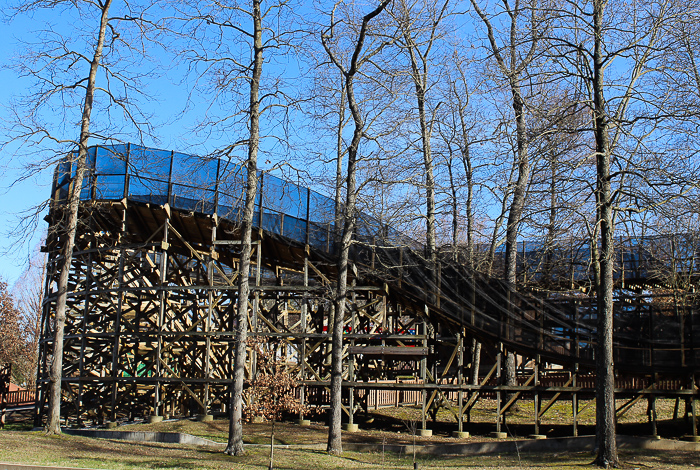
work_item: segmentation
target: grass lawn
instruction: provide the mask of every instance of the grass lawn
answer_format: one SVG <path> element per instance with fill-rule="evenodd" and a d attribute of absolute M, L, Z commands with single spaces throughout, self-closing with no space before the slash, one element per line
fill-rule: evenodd
<path fill-rule="evenodd" d="M 13 431 L 1 431 L 0 436 L 0 462 L 109 469 L 265 469 L 268 464 L 268 449 L 263 446 L 249 447 L 245 456 L 233 457 L 223 454 L 223 447 L 219 448 L 129 442 L 86 438 L 66 435 L 45 437 L 41 432 Z M 587 467 L 594 458 L 589 452 L 579 453 L 535 454 L 452 457 L 418 457 L 419 469 L 579 469 Z M 275 450 L 275 468 L 308 470 L 315 469 L 385 468 L 406 469 L 413 468 L 412 456 L 378 452 L 373 453 L 346 452 L 340 457 L 330 456 L 318 449 L 286 449 L 280 448 Z M 645 469 L 652 468 L 674 470 L 693 468 L 700 465 L 700 454 L 693 452 L 671 454 L 645 451 L 631 453 L 624 450 L 620 455 L 627 469 Z"/>
<path fill-rule="evenodd" d="M 234 457 L 223 454 L 224 446 L 204 447 L 94 439 L 67 435 L 47 436 L 40 432 L 32 432 L 29 419 L 15 419 L 0 434 L 0 462 L 104 469 L 266 469 L 268 465 L 270 424 L 245 424 L 244 437 L 248 445 L 246 456 Z M 327 469 L 375 468 L 413 469 L 412 455 L 383 452 L 345 452 L 339 457 L 327 455 L 324 451 L 328 428 L 317 422 L 309 426 L 300 427 L 292 423 L 278 423 L 275 434 L 277 444 L 296 446 L 292 448 L 275 447 L 275 468 L 308 470 Z M 595 457 L 589 452 L 558 452 L 464 456 L 417 456 L 418 467 L 422 469 L 586 469 Z M 411 422 L 420 418 L 420 410 L 412 407 L 380 409 L 368 415 L 358 415 L 356 421 L 360 423 L 361 432 L 343 434 L 344 443 L 411 444 L 414 438 L 408 431 Z M 436 422 L 427 424 L 436 434 L 431 438 L 416 438 L 416 444 L 440 444 L 491 441 L 487 434 L 494 429 L 490 404 L 485 399 L 472 414 L 472 423 L 465 425 L 465 430 L 472 432 L 472 437 L 458 441 L 449 436 L 457 426 L 449 412 L 441 411 Z M 644 470 L 650 468 L 674 470 L 700 468 L 700 452 L 668 452 L 620 449 L 623 468 Z M 150 424 L 135 423 L 119 426 L 116 430 L 179 432 L 192 434 L 225 444 L 228 433 L 228 423 L 225 419 L 206 422 L 183 419 Z M 562 409 L 553 409 L 542 424 L 542 431 L 552 436 L 571 435 L 570 412 L 562 401 Z M 633 409 L 617 427 L 620 434 L 640 435 L 647 434 L 646 407 L 640 404 Z M 524 436 L 532 432 L 531 412 L 525 401 L 508 419 L 508 431 L 513 436 Z M 686 434 L 684 420 L 671 421 L 667 404 L 663 404 L 661 419 L 666 421 L 659 427 L 679 428 L 678 435 Z M 581 434 L 593 434 L 595 427 L 590 414 L 591 406 L 582 417 Z"/>

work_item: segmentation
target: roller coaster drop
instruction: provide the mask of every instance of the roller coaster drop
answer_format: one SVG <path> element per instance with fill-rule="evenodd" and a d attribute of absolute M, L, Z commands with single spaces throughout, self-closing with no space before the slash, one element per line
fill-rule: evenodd
<path fill-rule="evenodd" d="M 64 414 L 82 420 L 91 415 L 114 421 L 120 416 L 152 416 L 225 412 L 232 373 L 240 234 L 238 222 L 245 179 L 243 168 L 226 161 L 128 145 L 90 147 L 87 176 L 81 193 L 80 224 L 71 268 L 64 342 L 63 382 Z M 500 431 L 506 410 L 520 397 L 534 397 L 536 434 L 542 416 L 560 396 L 573 401 L 573 431 L 577 433 L 578 398 L 593 396 L 596 310 L 595 298 L 573 288 L 588 277 L 586 251 L 572 246 L 559 251 L 555 271 L 534 269 L 543 252 L 521 250 L 520 271 L 543 286 L 568 283 L 571 289 L 555 292 L 535 288 L 511 293 L 500 282 L 443 259 L 434 276 L 420 244 L 365 214 L 360 214 L 351 254 L 352 270 L 344 339 L 345 412 L 351 424 L 357 409 L 409 401 L 422 406 L 424 417 L 441 406 L 449 408 L 457 419 L 459 432 L 479 396 L 496 396 L 496 431 Z M 261 173 L 256 204 L 250 321 L 252 334 L 270 338 L 302 385 L 302 400 L 324 405 L 330 377 L 330 327 L 334 315 L 332 299 L 335 277 L 334 202 L 310 189 Z M 696 260 L 697 252 L 680 238 L 630 242 L 620 249 L 615 324 L 616 397 L 630 400 L 619 411 L 645 396 L 652 410 L 657 396 L 680 397 L 692 403 L 692 435 L 698 435 L 695 416 L 700 370 L 700 315 L 693 282 L 678 290 L 655 274 L 673 264 L 676 271 Z M 48 259 L 38 377 L 37 424 L 43 420 L 53 339 L 52 323 L 64 236 L 61 231 L 73 169 L 71 154 L 56 169 L 49 216 Z M 521 359 L 519 386 L 500 383 L 500 357 L 505 350 L 517 352 Z M 485 354 L 478 385 L 469 383 L 471 361 L 464 344 L 473 337 L 484 343 Z M 683 253 L 682 259 L 651 257 L 653 244 Z M 247 373 L 256 373 L 253 361 Z"/>

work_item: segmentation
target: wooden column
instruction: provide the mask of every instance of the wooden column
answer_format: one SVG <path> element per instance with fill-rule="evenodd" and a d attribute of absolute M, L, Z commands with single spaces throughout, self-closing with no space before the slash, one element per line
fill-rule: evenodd
<path fill-rule="evenodd" d="M 157 323 L 156 366 L 155 371 L 157 380 L 155 384 L 154 403 L 154 412 L 155 416 L 163 416 L 163 400 L 161 396 L 161 389 L 162 367 L 161 363 L 162 359 L 163 339 L 163 331 L 166 305 L 167 301 L 167 294 L 164 288 L 167 283 L 168 253 L 169 219 L 167 216 L 163 226 L 163 236 L 160 249 L 158 252 L 160 256 L 159 273 L 160 290 L 158 294 L 159 304 L 159 309 Z"/>
<path fill-rule="evenodd" d="M 86 338 L 88 333 L 87 320 L 90 310 L 91 291 L 93 280 L 93 253 L 97 247 L 94 237 L 91 237 L 87 264 L 85 267 L 86 271 L 85 284 L 84 288 L 85 292 L 81 326 L 81 339 L 79 363 L 78 367 L 80 380 L 78 386 L 78 402 L 79 408 L 77 411 L 77 418 L 79 423 L 83 407 L 82 400 L 84 380 L 85 351 L 86 347 Z"/>
<path fill-rule="evenodd" d="M 573 436 L 576 437 L 578 436 L 578 394 L 574 391 L 572 394 L 572 404 L 573 426 Z M 576 388 L 577 384 L 578 364 L 574 364 L 572 375 L 573 373 L 572 382 L 572 387 Z"/>
<path fill-rule="evenodd" d="M 540 408 L 541 410 L 539 392 L 535 390 L 533 398 L 535 417 L 535 424 L 534 428 L 535 430 L 534 434 L 539 436 L 540 432 Z M 540 356 L 538 353 L 535 357 L 534 370 L 533 369 L 534 379 L 534 386 L 537 387 L 540 385 Z"/>
<path fill-rule="evenodd" d="M 116 317 L 114 323 L 112 351 L 111 378 L 112 378 L 110 420 L 114 422 L 117 416 L 116 411 L 116 406 L 119 386 L 118 377 L 119 354 L 120 350 L 121 322 L 124 293 L 120 290 L 124 285 L 124 264 L 126 253 L 124 248 L 119 248 L 119 255 L 117 285 L 117 291 L 118 293 Z M 122 210 L 122 223 L 117 242 L 121 246 L 121 238 L 126 231 L 126 205 Z"/>
<path fill-rule="evenodd" d="M 426 430 L 426 417 L 427 391 L 425 387 L 427 378 L 427 357 L 424 356 L 420 361 L 420 376 L 423 386 L 421 394 L 421 429 Z M 427 324 L 425 320 L 422 321 L 422 334 L 424 335 L 423 346 L 427 351 L 428 345 L 428 338 Z M 425 304 L 425 312 L 427 316 L 428 306 Z"/>
<path fill-rule="evenodd" d="M 458 432 L 463 432 L 463 393 L 462 387 L 464 384 L 463 368 L 464 364 L 464 344 L 463 332 L 457 333 L 458 351 L 458 363 L 457 382 L 460 387 L 458 391 L 458 406 L 459 410 L 458 419 Z"/>
<path fill-rule="evenodd" d="M 212 377 L 211 356 L 212 352 L 211 341 L 212 319 L 215 300 L 213 287 L 214 285 L 215 260 L 217 255 L 216 249 L 217 227 L 217 219 L 215 213 L 211 220 L 211 241 L 210 252 L 207 267 L 207 283 L 210 288 L 207 294 L 207 317 L 205 323 L 205 369 L 204 373 L 206 380 L 204 387 L 204 395 L 202 401 L 204 405 L 203 415 L 208 415 L 210 410 L 210 381 Z"/>
<path fill-rule="evenodd" d="M 692 430 L 692 435 L 694 440 L 698 439 L 697 418 L 697 395 L 693 394 L 691 398 L 691 408 Z M 697 391 L 696 384 L 696 375 L 693 373 L 691 377 L 691 391 Z"/>
<path fill-rule="evenodd" d="M 502 398 L 500 390 L 496 390 L 496 432 L 498 433 L 502 432 L 501 429 L 501 405 L 502 407 L 501 398 Z M 496 372 L 497 384 L 501 385 L 502 367 L 503 346 L 500 342 L 498 346 L 498 351 L 496 360 L 497 366 Z"/>
<path fill-rule="evenodd" d="M 300 358 L 300 402 L 302 406 L 299 416 L 300 421 L 304 419 L 304 414 L 303 410 L 306 403 L 306 386 L 304 382 L 307 378 L 306 362 L 307 348 L 307 334 L 309 333 L 307 324 L 308 308 L 308 304 L 309 300 L 307 291 L 309 276 L 308 256 L 310 248 L 308 244 L 305 247 L 303 271 L 303 284 L 305 289 L 302 295 L 302 302 L 300 310 L 301 319 L 300 328 L 302 335 L 301 339 Z"/>

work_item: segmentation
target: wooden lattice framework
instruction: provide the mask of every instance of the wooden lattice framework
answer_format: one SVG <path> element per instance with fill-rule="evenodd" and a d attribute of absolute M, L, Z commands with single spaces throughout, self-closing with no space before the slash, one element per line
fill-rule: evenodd
<path fill-rule="evenodd" d="M 232 369 L 239 242 L 237 227 L 217 218 L 170 211 L 167 206 L 119 203 L 98 203 L 82 207 L 82 219 L 89 228 L 78 238 L 71 271 L 65 333 L 63 390 L 66 398 L 65 414 L 82 419 L 95 412 L 110 420 L 122 415 L 205 413 L 225 410 Z M 296 246 L 259 232 L 255 236 L 251 284 L 255 286 L 249 312 L 253 333 L 278 340 L 299 381 L 316 386 L 306 394 L 323 401 L 323 388 L 330 376 L 330 340 L 328 330 L 332 317 L 332 264 L 329 259 L 311 258 L 308 246 Z M 426 323 L 420 316 L 394 301 L 383 287 L 357 285 L 351 287 L 351 313 L 346 319 L 346 378 L 351 382 L 358 375 L 364 380 L 394 379 L 396 375 L 421 377 L 428 356 Z M 46 242 L 49 253 L 47 291 L 42 330 L 38 409 L 43 409 L 52 341 L 51 320 L 56 294 L 54 288 L 62 240 L 56 234 Z"/>

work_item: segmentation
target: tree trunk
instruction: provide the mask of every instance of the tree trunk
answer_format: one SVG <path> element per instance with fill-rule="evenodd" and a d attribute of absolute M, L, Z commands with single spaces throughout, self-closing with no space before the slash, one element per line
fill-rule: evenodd
<path fill-rule="evenodd" d="M 517 290 L 517 236 L 524 208 L 527 189 L 529 183 L 530 167 L 528 156 L 528 141 L 524 105 L 520 92 L 519 79 L 514 79 L 512 84 L 513 106 L 515 112 L 517 139 L 517 152 L 518 174 L 509 213 L 506 231 L 506 247 L 505 260 L 506 282 L 510 293 L 514 294 Z M 507 351 L 505 363 L 504 378 L 506 385 L 511 386 L 517 385 L 516 374 L 516 360 L 515 353 Z M 513 296 L 510 296 L 509 309 L 515 308 Z M 510 336 L 510 326 L 508 326 L 508 332 Z M 508 325 L 512 320 L 507 319 Z M 514 394 L 508 393 L 509 398 Z"/>
<path fill-rule="evenodd" d="M 452 259 L 455 264 L 457 264 L 459 260 L 458 246 L 459 220 L 459 213 L 457 189 L 453 173 L 453 159 L 451 153 L 451 147 L 450 149 L 450 156 L 447 165 L 449 179 L 450 191 L 451 216 L 452 220 L 451 229 Z"/>
<path fill-rule="evenodd" d="M 342 391 L 342 339 L 347 291 L 349 252 L 355 226 L 356 184 L 356 161 L 358 149 L 363 133 L 364 123 L 355 99 L 353 75 L 346 75 L 346 90 L 348 102 L 355 125 L 352 141 L 348 149 L 348 166 L 346 184 L 346 197 L 340 251 L 338 261 L 338 276 L 335 303 L 335 314 L 332 325 L 331 397 L 329 430 L 327 450 L 331 454 L 338 455 L 342 453 L 341 427 L 342 407 L 341 401 Z"/>
<path fill-rule="evenodd" d="M 339 456 L 342 452 L 341 427 L 342 399 L 342 350 L 344 317 L 347 291 L 349 252 L 355 226 L 356 184 L 356 160 L 360 142 L 364 134 L 364 121 L 355 98 L 354 87 L 354 77 L 358 70 L 359 56 L 362 50 L 369 22 L 383 10 L 391 0 L 384 0 L 372 12 L 364 16 L 349 68 L 346 70 L 338 61 L 326 42 L 328 36 L 322 35 L 323 44 L 331 60 L 339 69 L 345 78 L 345 88 L 348 105 L 355 125 L 351 142 L 348 148 L 348 154 L 346 188 L 346 196 L 343 227 L 340 250 L 337 263 L 338 275 L 335 300 L 335 315 L 332 327 L 331 380 L 331 394 L 329 431 L 327 446 L 327 452 Z"/>
<path fill-rule="evenodd" d="M 235 341 L 235 352 L 233 382 L 231 392 L 229 417 L 230 415 L 228 444 L 225 453 L 238 456 L 244 454 L 242 429 L 243 407 L 242 396 L 245 376 L 246 348 L 248 329 L 247 315 L 250 289 L 249 280 L 252 245 L 252 230 L 258 179 L 257 174 L 257 157 L 259 145 L 259 120 L 260 116 L 259 101 L 259 89 L 263 60 L 263 51 L 260 0 L 253 0 L 254 48 L 253 72 L 250 83 L 250 132 L 248 149 L 246 197 L 241 232 L 242 249 L 240 260 L 237 312 L 237 325 Z"/>
<path fill-rule="evenodd" d="M 436 186 L 434 172 L 434 165 L 431 146 L 432 132 L 432 122 L 429 123 L 426 113 L 426 95 L 428 88 L 429 55 L 435 39 L 435 32 L 445 12 L 449 2 L 445 1 L 436 17 L 432 18 L 432 24 L 430 32 L 430 38 L 426 43 L 423 51 L 418 47 L 408 26 L 411 20 L 403 21 L 402 33 L 405 41 L 405 45 L 411 64 L 411 75 L 414 85 L 416 102 L 418 113 L 421 141 L 421 149 L 425 174 L 426 208 L 426 239 L 427 257 L 431 273 L 432 293 L 428 295 L 428 302 L 437 303 L 439 270 L 437 259 L 436 221 Z M 406 15 L 410 17 L 412 12 L 406 10 Z"/>
<path fill-rule="evenodd" d="M 470 381 L 472 385 L 479 385 L 479 377 L 480 361 L 482 344 L 476 339 L 472 337 L 471 354 L 471 360 L 472 364 L 471 369 L 471 381 Z"/>
<path fill-rule="evenodd" d="M 432 303 L 436 303 L 438 283 L 438 279 L 436 229 L 436 212 L 434 168 L 431 150 L 431 137 L 425 111 L 425 88 L 426 74 L 420 75 L 414 61 L 413 66 L 413 71 L 417 105 L 418 109 L 422 146 L 423 163 L 425 172 L 426 208 L 426 237 L 427 257 L 431 274 L 431 289 L 434 293 L 428 297 L 428 301 Z"/>
<path fill-rule="evenodd" d="M 594 123 L 596 147 L 597 193 L 600 239 L 600 275 L 597 300 L 598 308 L 598 340 L 596 360 L 596 409 L 597 419 L 596 433 L 598 452 L 595 464 L 605 468 L 619 466 L 616 443 L 614 388 L 613 342 L 613 245 L 614 227 L 611 191 L 610 158 L 607 115 L 603 87 L 604 66 L 602 44 L 602 25 L 605 1 L 595 0 L 593 4 L 594 38 L 593 90 L 594 94 Z"/>
<path fill-rule="evenodd" d="M 335 206 L 334 223 L 335 225 L 334 234 L 336 238 L 339 237 L 341 224 L 343 220 L 342 214 L 343 210 L 342 196 L 343 176 L 343 137 L 342 135 L 345 123 L 345 100 L 346 86 L 343 81 L 340 92 L 340 101 L 338 109 L 338 125 L 336 137 L 336 150 L 337 154 L 336 159 L 335 199 Z"/>
<path fill-rule="evenodd" d="M 45 429 L 46 434 L 60 434 L 60 414 L 64 332 L 68 287 L 68 283 L 77 228 L 79 205 L 87 158 L 90 122 L 94 96 L 97 73 L 100 65 L 107 27 L 109 20 L 108 12 L 111 5 L 111 0 L 105 0 L 101 7 L 101 17 L 97 43 L 90 67 L 82 116 L 75 176 L 71 186 L 68 198 L 69 204 L 67 227 L 64 235 L 65 243 L 57 288 L 57 296 L 53 357 L 50 370 L 49 411 L 48 422 Z"/>
<path fill-rule="evenodd" d="M 522 95 L 521 84 L 524 72 L 531 63 L 539 42 L 538 29 L 535 23 L 536 14 L 533 8 L 530 27 L 533 35 L 529 37 L 529 51 L 523 55 L 518 49 L 519 44 L 517 36 L 518 27 L 518 19 L 523 7 L 516 2 L 513 10 L 508 3 L 504 3 L 504 7 L 510 19 L 510 33 L 508 41 L 504 47 L 498 46 L 490 20 L 479 7 L 476 0 L 470 0 L 487 29 L 487 33 L 492 52 L 502 74 L 508 81 L 511 93 L 516 127 L 516 139 L 517 147 L 514 164 L 517 165 L 517 178 L 509 211 L 506 233 L 505 278 L 509 293 L 516 293 L 517 243 L 517 236 L 523 212 L 530 175 L 530 165 L 528 151 L 529 140 L 527 129 L 525 100 Z M 505 363 L 504 378 L 507 385 L 516 385 L 515 372 L 515 354 L 508 351 Z M 510 320 L 506 319 L 506 338 L 512 340 L 511 333 Z M 509 310 L 513 308 L 512 296 L 509 296 Z M 510 53 L 507 61 L 501 51 Z"/>

